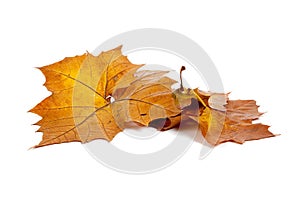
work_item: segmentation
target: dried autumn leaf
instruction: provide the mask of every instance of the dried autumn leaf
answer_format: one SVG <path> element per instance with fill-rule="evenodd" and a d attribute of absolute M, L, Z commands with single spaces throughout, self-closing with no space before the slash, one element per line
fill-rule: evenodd
<path fill-rule="evenodd" d="M 209 107 L 203 110 L 202 114 L 198 118 L 199 126 L 203 135 L 207 142 L 213 145 L 217 145 L 229 141 L 242 144 L 246 141 L 259 139 L 271 137 L 276 136 L 268 130 L 269 126 L 259 123 L 254 125 L 252 121 L 257 119 L 263 114 L 258 111 L 258 107 L 254 100 L 229 100 L 225 106 L 225 110 L 220 110 L 213 108 Z M 212 98 L 215 94 L 210 94 Z M 227 99 L 227 95 L 223 98 Z"/>
<path fill-rule="evenodd" d="M 173 119 L 181 113 L 180 109 L 176 106 L 172 88 L 171 87 L 176 81 L 170 78 L 164 76 L 169 72 L 165 71 L 153 71 L 145 70 L 137 72 L 131 71 L 119 81 L 112 96 L 116 99 L 113 104 L 113 109 L 115 117 L 117 118 L 119 123 L 126 123 L 134 122 L 146 126 L 153 126 L 161 130 L 164 126 L 172 127 L 178 124 L 179 122 Z M 156 120 L 159 120 L 164 123 L 157 126 Z M 121 128 L 126 126 L 124 124 L 120 124 Z M 164 124 L 167 122 L 168 120 L 168 124 Z"/>
<path fill-rule="evenodd" d="M 269 126 L 261 124 L 253 124 L 253 120 L 257 119 L 263 114 L 258 111 L 258 107 L 254 100 L 237 100 L 233 101 L 228 99 L 228 94 L 205 92 L 198 89 L 194 89 L 184 88 L 182 84 L 182 73 L 185 69 L 184 65 L 180 71 L 181 87 L 174 91 L 176 102 L 181 101 L 184 106 L 181 115 L 182 121 L 188 121 L 191 119 L 198 123 L 203 136 L 208 143 L 212 145 L 218 145 L 218 144 L 230 141 L 242 144 L 246 141 L 260 139 L 275 136 L 268 130 Z"/>
<path fill-rule="evenodd" d="M 94 56 L 88 53 L 80 56 L 66 58 L 59 62 L 40 68 L 46 79 L 45 85 L 52 94 L 29 111 L 41 115 L 42 119 L 35 124 L 40 126 L 37 132 L 43 132 L 43 139 L 36 147 L 66 142 L 71 142 L 75 141 L 84 142 L 100 138 L 110 140 L 121 130 L 114 121 L 109 103 L 109 96 L 112 92 L 113 88 L 117 81 L 129 71 L 137 70 L 142 65 L 133 65 L 126 57 L 121 54 L 121 46 L 106 52 L 102 52 L 99 56 Z"/>

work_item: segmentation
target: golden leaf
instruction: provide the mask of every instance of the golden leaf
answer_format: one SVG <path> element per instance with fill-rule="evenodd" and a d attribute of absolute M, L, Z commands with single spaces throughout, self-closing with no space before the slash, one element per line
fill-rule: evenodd
<path fill-rule="evenodd" d="M 35 124 L 40 126 L 37 132 L 43 132 L 43 138 L 41 142 L 34 147 L 39 147 L 47 145 L 73 141 L 86 142 L 100 138 L 110 140 L 121 130 L 114 121 L 111 110 L 109 98 L 112 92 L 113 88 L 117 81 L 129 71 L 137 70 L 142 65 L 134 65 L 126 57 L 121 54 L 121 46 L 114 49 L 104 52 L 97 56 L 87 53 L 81 56 L 69 57 L 59 62 L 40 68 L 46 79 L 45 85 L 52 94 L 29 111 L 41 115 L 42 119 Z"/>

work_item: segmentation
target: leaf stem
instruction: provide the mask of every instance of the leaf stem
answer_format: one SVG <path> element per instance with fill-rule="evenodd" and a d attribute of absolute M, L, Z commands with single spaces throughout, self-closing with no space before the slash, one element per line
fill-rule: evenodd
<path fill-rule="evenodd" d="M 185 66 L 182 66 L 180 70 L 180 91 L 184 91 L 184 89 L 182 79 L 182 72 L 186 69 Z"/>

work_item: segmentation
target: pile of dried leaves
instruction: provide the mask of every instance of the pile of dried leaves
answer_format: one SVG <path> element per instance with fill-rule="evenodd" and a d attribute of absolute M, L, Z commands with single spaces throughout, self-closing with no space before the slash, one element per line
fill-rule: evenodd
<path fill-rule="evenodd" d="M 39 115 L 43 118 L 35 124 L 41 127 L 37 131 L 43 133 L 43 139 L 36 147 L 75 141 L 85 143 L 97 139 L 104 139 L 110 141 L 120 132 L 124 129 L 136 125 L 154 127 L 162 131 L 178 127 L 181 123 L 197 123 L 200 131 L 208 143 L 215 145 L 229 141 L 238 143 L 275 136 L 268 130 L 269 126 L 258 123 L 254 125 L 253 120 L 258 119 L 261 115 L 254 100 L 228 100 L 227 94 L 205 92 L 197 89 L 184 88 L 181 82 L 181 87 L 174 90 L 171 86 L 178 82 L 166 76 L 167 71 L 151 70 L 139 70 L 143 65 L 134 65 L 121 53 L 121 46 L 95 56 L 87 53 L 80 56 L 68 57 L 59 62 L 39 68 L 46 77 L 45 85 L 52 94 L 29 111 Z M 181 72 L 186 68 L 182 67 Z"/>

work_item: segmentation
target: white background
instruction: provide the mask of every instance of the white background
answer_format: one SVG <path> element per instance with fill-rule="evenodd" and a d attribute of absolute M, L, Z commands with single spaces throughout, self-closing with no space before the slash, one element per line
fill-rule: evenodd
<path fill-rule="evenodd" d="M 107 1 L 12 1 L 0 2 L 0 40 L 1 62 L 0 82 L 1 100 L 1 132 L 0 199 L 118 199 L 221 199 L 299 199 L 299 168 L 299 97 L 298 93 L 299 77 L 297 70 L 300 64 L 300 11 L 299 1 L 284 0 L 280 1 L 253 0 L 249 1 L 232 0 L 222 1 Z M 243 145 L 225 144 L 218 147 L 204 160 L 198 160 L 199 152 L 199 145 L 195 143 L 178 162 L 164 170 L 153 174 L 141 175 L 131 175 L 118 173 L 103 166 L 94 160 L 79 143 L 55 145 L 34 150 L 27 149 L 39 142 L 41 135 L 34 131 L 38 128 L 30 125 L 40 118 L 26 111 L 49 94 L 42 85 L 44 81 L 42 74 L 34 68 L 55 62 L 67 56 L 71 56 L 93 50 L 102 42 L 117 34 L 134 29 L 147 27 L 164 28 L 179 32 L 189 37 L 201 45 L 214 61 L 222 78 L 226 91 L 232 91 L 231 98 L 256 99 L 261 106 L 261 111 L 267 111 L 266 115 L 262 118 L 262 122 L 273 126 L 269 130 L 283 135 L 274 138 L 250 142 Z"/>

